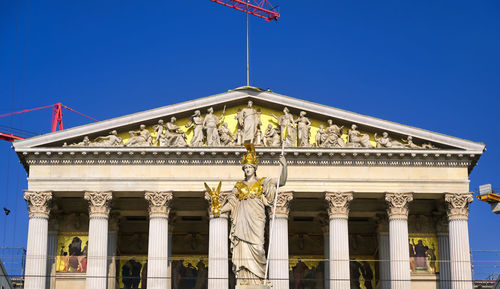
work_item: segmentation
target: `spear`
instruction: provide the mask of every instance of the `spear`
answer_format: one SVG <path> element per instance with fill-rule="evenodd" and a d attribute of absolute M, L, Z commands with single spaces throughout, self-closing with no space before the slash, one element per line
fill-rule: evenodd
<path fill-rule="evenodd" d="M 268 250 L 266 261 L 265 274 L 264 280 L 267 280 L 268 275 L 269 259 L 273 234 L 273 230 L 276 212 L 277 203 L 279 191 L 279 187 L 281 176 L 281 171 L 278 176 L 277 181 L 276 190 L 274 199 L 273 210 L 272 218 L 270 228 Z M 285 141 L 288 135 L 288 125 L 285 129 L 284 135 L 282 135 L 282 137 L 281 156 L 284 156 L 284 149 Z"/>

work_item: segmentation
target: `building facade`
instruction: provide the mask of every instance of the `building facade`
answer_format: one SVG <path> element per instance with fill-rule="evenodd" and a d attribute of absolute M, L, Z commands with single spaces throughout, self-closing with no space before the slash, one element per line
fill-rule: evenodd
<path fill-rule="evenodd" d="M 234 288 L 229 240 L 230 215 L 213 212 L 225 201 L 235 185 L 243 176 L 240 160 L 245 150 L 243 143 L 254 143 L 259 160 L 258 176 L 277 177 L 279 170 L 278 158 L 283 146 L 288 166 L 288 181 L 278 194 L 275 218 L 267 232 L 266 247 L 269 254 L 269 279 L 274 288 L 380 288 L 387 289 L 434 288 L 473 289 L 468 234 L 468 205 L 473 200 L 469 188 L 469 175 L 485 148 L 484 144 L 469 141 L 297 99 L 252 87 L 243 87 L 228 92 L 14 142 L 14 147 L 29 175 L 25 195 L 30 215 L 27 251 L 25 288 L 85 288 L 89 289 L 116 288 Z M 221 182 L 220 195 L 209 194 L 205 186 L 216 187 Z M 270 220 L 274 210 L 268 209 Z"/>

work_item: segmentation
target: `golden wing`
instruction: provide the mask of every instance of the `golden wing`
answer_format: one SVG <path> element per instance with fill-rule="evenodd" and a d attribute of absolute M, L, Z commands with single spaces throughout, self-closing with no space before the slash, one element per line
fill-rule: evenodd
<path fill-rule="evenodd" d="M 204 185 L 206 189 L 207 192 L 211 195 L 212 195 L 212 190 L 205 182 Z"/>
<path fill-rule="evenodd" d="M 218 196 L 220 194 L 221 188 L 221 181 L 220 181 L 217 188 L 216 193 Z"/>

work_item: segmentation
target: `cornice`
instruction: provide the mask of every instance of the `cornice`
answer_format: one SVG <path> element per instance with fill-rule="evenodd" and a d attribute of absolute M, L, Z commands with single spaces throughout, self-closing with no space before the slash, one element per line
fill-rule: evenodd
<path fill-rule="evenodd" d="M 241 155 L 245 152 L 245 148 L 156 148 L 39 148 L 21 149 L 17 151 L 26 169 L 33 165 L 197 165 L 201 166 L 208 165 L 240 165 Z M 397 149 L 329 149 L 307 148 L 286 148 L 285 153 L 288 164 L 292 166 L 363 166 L 408 167 L 468 167 L 471 171 L 482 151 L 445 150 L 419 150 Z M 257 152 L 261 165 L 277 165 L 280 148 L 257 148 Z"/>

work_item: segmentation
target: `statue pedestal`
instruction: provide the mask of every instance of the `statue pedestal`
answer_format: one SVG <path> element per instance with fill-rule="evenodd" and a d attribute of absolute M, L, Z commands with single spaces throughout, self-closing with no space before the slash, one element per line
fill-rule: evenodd
<path fill-rule="evenodd" d="M 271 289 L 272 287 L 272 285 L 237 285 L 236 284 L 235 289 Z"/>

